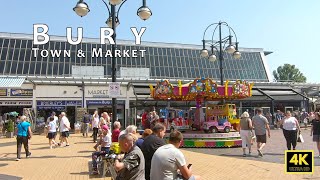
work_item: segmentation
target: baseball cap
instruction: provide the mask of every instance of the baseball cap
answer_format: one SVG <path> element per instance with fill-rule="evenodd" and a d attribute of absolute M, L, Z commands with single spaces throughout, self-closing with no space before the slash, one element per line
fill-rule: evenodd
<path fill-rule="evenodd" d="M 108 125 L 103 125 L 102 128 L 104 130 L 109 130 L 109 129 Z"/>

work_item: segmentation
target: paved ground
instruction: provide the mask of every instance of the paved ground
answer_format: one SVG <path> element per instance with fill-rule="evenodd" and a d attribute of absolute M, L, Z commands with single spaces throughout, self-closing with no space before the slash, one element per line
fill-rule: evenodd
<path fill-rule="evenodd" d="M 71 135 L 71 146 L 62 148 L 48 149 L 47 140 L 44 136 L 34 136 L 31 142 L 32 157 L 29 159 L 23 159 L 18 162 L 14 161 L 16 156 L 16 144 L 15 139 L 8 139 L 4 138 L 0 139 L 0 179 L 10 180 L 11 179 L 25 179 L 29 180 L 46 179 L 100 179 L 96 177 L 89 176 L 88 169 L 88 162 L 92 149 L 93 144 L 88 137 L 86 140 L 79 135 Z M 198 149 L 199 152 L 192 152 L 191 149 L 184 149 L 183 152 L 186 156 L 187 162 L 193 164 L 192 169 L 194 173 L 202 176 L 202 179 L 210 180 L 215 179 L 286 179 L 320 179 L 320 167 L 317 166 L 314 175 L 288 175 L 284 174 L 284 165 L 279 163 L 263 162 L 261 161 L 273 161 L 272 159 L 282 158 L 283 151 L 278 152 L 277 150 L 269 151 L 269 155 L 259 159 L 252 157 L 245 158 L 240 158 L 241 152 L 241 148 L 231 148 L 229 149 Z M 203 153 L 199 153 L 201 150 L 209 152 L 220 152 L 220 155 L 210 155 Z M 273 150 L 272 146 L 280 148 L 283 144 L 276 145 L 271 140 L 268 148 Z M 268 156 L 272 157 L 271 152 L 276 157 L 269 160 Z M 223 150 L 225 155 L 221 156 Z M 276 134 L 277 132 L 272 133 Z"/>
<path fill-rule="evenodd" d="M 186 148 L 185 150 L 189 151 L 196 152 L 213 155 L 217 155 L 221 156 L 237 158 L 242 159 L 248 159 L 256 161 L 270 162 L 284 164 L 284 155 L 286 148 L 286 142 L 282 130 L 278 129 L 279 130 L 271 130 L 271 138 L 267 140 L 267 144 L 263 150 L 264 154 L 263 158 L 258 157 L 257 148 L 255 143 L 252 149 L 252 156 L 248 157 L 242 157 L 242 148 L 217 148 L 213 149 L 201 148 Z M 314 142 L 312 142 L 312 136 L 310 136 L 310 128 L 306 130 L 302 128 L 302 134 L 305 141 L 304 143 L 297 143 L 297 150 L 304 150 L 302 149 L 314 150 L 315 160 L 315 165 L 320 167 L 320 160 L 318 157 L 318 151 Z"/>

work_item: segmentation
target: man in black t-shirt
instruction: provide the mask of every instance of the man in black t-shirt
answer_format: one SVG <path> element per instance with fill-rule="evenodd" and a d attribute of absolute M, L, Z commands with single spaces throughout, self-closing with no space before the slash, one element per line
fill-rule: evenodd
<path fill-rule="evenodd" d="M 159 123 L 157 123 L 153 128 L 153 134 L 149 135 L 144 141 L 141 147 L 141 149 L 144 155 L 145 161 L 145 176 L 146 180 L 150 180 L 150 176 L 151 162 L 153 155 L 158 148 L 166 144 L 163 138 L 165 136 L 166 128 L 163 124 Z"/>

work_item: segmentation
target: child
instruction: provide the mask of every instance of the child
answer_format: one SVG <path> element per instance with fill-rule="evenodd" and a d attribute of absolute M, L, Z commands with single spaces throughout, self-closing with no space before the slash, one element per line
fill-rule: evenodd
<path fill-rule="evenodd" d="M 48 130 L 48 136 L 50 149 L 54 148 L 53 147 L 53 143 L 56 147 L 58 145 L 55 141 L 54 139 L 56 135 L 56 121 L 54 121 L 54 117 L 52 115 L 49 119 Z"/>
<path fill-rule="evenodd" d="M 102 128 L 102 134 L 99 142 L 98 142 L 95 147 L 96 151 L 99 145 L 101 146 L 101 150 L 96 152 L 92 153 L 92 160 L 93 170 L 93 174 L 98 174 L 97 165 L 97 161 L 98 157 L 103 156 L 104 156 L 109 153 L 109 151 L 111 143 L 111 133 L 109 133 L 109 129 L 108 125 L 103 125 Z"/>

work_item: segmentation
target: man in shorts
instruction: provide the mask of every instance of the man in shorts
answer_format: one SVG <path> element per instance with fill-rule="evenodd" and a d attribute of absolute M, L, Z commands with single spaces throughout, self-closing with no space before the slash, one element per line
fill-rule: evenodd
<path fill-rule="evenodd" d="M 253 125 L 255 132 L 257 144 L 257 147 L 258 155 L 262 157 L 263 155 L 262 150 L 266 143 L 267 139 L 266 134 L 266 130 L 268 134 L 269 139 L 270 137 L 270 129 L 267 118 L 266 117 L 262 115 L 262 109 L 259 108 L 257 109 L 256 110 L 257 115 L 252 118 Z"/>

